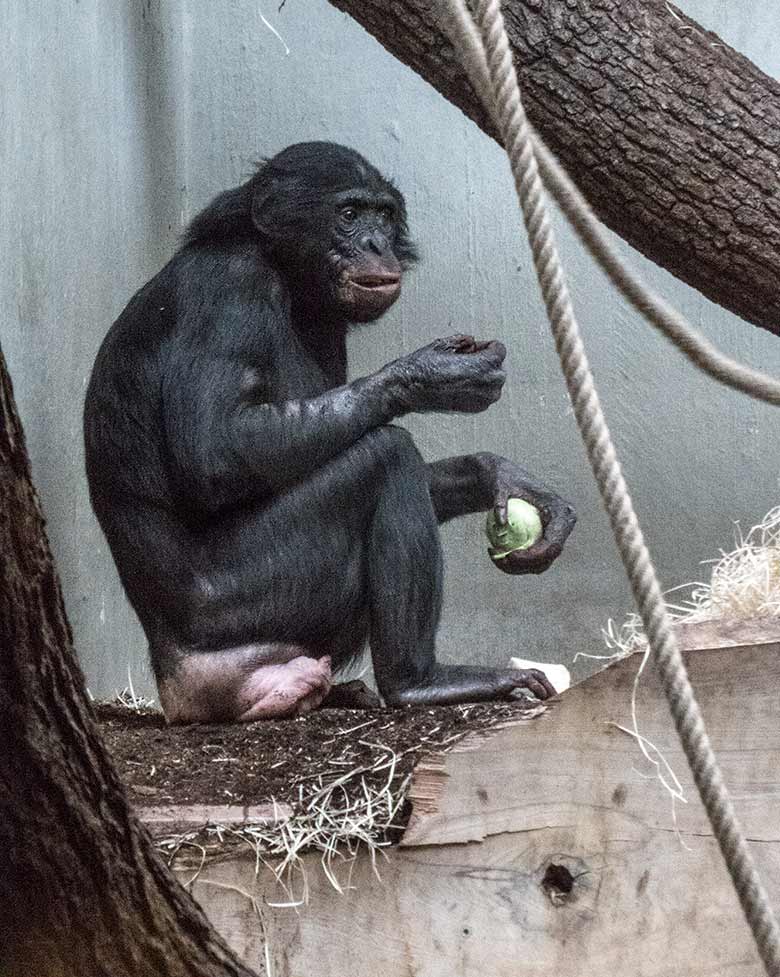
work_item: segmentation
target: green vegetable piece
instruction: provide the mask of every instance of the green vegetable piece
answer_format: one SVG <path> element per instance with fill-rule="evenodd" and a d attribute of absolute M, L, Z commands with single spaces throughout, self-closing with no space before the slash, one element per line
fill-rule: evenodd
<path fill-rule="evenodd" d="M 539 512 L 533 505 L 519 498 L 510 498 L 507 507 L 507 526 L 501 526 L 497 521 L 493 509 L 488 513 L 486 523 L 486 534 L 491 546 L 495 552 L 491 554 L 494 559 L 501 559 L 516 551 L 528 549 L 542 537 L 543 529 Z"/>

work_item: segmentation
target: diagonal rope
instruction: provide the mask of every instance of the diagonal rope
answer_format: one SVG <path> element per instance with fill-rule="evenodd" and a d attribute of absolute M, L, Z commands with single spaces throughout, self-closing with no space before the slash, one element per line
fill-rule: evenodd
<path fill-rule="evenodd" d="M 618 255 L 584 197 L 526 118 L 539 172 L 545 185 L 568 219 L 585 247 L 626 300 L 675 345 L 699 368 L 721 383 L 759 400 L 780 406 L 780 380 L 746 365 L 727 356 L 711 343 L 674 308 L 644 283 Z M 467 11 L 465 19 L 445 2 L 445 28 L 464 59 L 464 66 L 472 85 L 499 129 L 501 124 L 496 113 L 495 98 L 482 40 Z M 456 7 L 463 7 L 463 0 L 453 0 Z"/>
<path fill-rule="evenodd" d="M 648 641 L 689 766 L 769 977 L 780 977 L 780 931 L 729 798 L 666 610 L 664 600 L 632 503 L 599 401 L 564 277 L 548 213 L 531 130 L 526 118 L 498 0 L 477 0 L 475 18 L 483 36 L 478 35 L 464 0 L 448 0 L 443 5 L 447 28 L 473 80 L 498 124 L 510 162 L 539 281 L 574 412 L 647 635 Z M 635 278 L 631 284 L 638 308 L 657 326 L 653 310 L 658 301 Z M 751 381 L 743 376 L 745 391 L 759 397 Z M 548 153 L 544 164 L 551 173 L 558 166 Z M 589 241 L 589 251 L 599 253 L 598 242 Z M 771 385 L 780 386 L 770 378 L 760 378 Z M 698 340 L 685 351 L 690 355 Z"/>

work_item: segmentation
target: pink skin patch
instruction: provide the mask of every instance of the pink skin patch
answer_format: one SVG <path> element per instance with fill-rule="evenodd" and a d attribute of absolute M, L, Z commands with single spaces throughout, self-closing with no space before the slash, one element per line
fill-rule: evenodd
<path fill-rule="evenodd" d="M 161 707 L 169 723 L 249 722 L 257 720 L 286 718 L 305 714 L 319 707 L 332 687 L 331 659 L 328 655 L 318 659 L 308 656 L 302 646 L 275 644 L 241 646 L 214 652 L 191 652 L 184 655 L 173 673 L 160 681 L 158 687 Z"/>
<path fill-rule="evenodd" d="M 237 706 L 244 709 L 238 717 L 238 721 L 247 722 L 256 720 L 303 715 L 319 707 L 331 689 L 331 659 L 327 656 L 317 659 L 301 656 L 283 664 L 267 665 L 258 668 L 245 679 L 237 693 Z"/>

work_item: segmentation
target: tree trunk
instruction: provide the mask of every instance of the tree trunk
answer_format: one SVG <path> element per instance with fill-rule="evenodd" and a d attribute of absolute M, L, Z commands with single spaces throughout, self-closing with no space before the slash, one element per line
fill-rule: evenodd
<path fill-rule="evenodd" d="M 529 116 L 603 221 L 642 253 L 719 304 L 771 332 L 780 333 L 780 84 L 664 0 L 503 0 L 503 9 Z M 439 24 L 440 0 L 329 0 L 335 7 L 352 15 L 396 57 L 416 71 L 489 134 L 495 134 Z"/>
<path fill-rule="evenodd" d="M 4 977 L 232 977 L 251 977 L 211 927 L 199 907 L 171 875 L 131 811 L 126 793 L 101 743 L 76 658 L 36 491 L 31 484 L 27 452 L 4 359 L 0 350 L 0 861 L 0 974 Z"/>

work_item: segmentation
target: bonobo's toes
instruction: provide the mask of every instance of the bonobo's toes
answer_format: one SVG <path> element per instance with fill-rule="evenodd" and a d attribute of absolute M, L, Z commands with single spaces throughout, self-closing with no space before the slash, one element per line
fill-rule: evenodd
<path fill-rule="evenodd" d="M 556 691 L 548 679 L 544 672 L 538 669 L 518 669 L 514 676 L 514 687 L 527 689 L 540 700 L 545 700 L 557 695 Z"/>
<path fill-rule="evenodd" d="M 358 710 L 376 710 L 382 707 L 381 699 L 359 679 L 334 685 L 322 703 L 321 708 L 351 709 Z"/>

